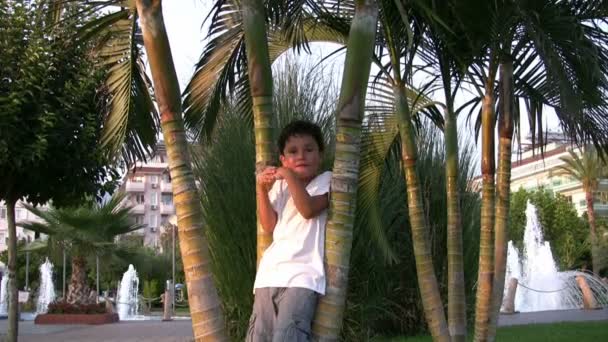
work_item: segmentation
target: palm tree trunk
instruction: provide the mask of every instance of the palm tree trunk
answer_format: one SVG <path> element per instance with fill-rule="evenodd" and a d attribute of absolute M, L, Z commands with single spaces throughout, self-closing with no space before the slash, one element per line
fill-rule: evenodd
<path fill-rule="evenodd" d="M 499 157 L 497 175 L 495 221 L 494 227 L 495 233 L 494 250 L 495 262 L 492 307 L 488 336 L 488 340 L 495 341 L 497 324 L 504 291 L 507 251 L 507 235 L 510 199 L 511 157 L 513 130 L 513 112 L 515 104 L 513 93 L 513 62 L 509 60 L 500 64 L 499 97 L 499 103 L 500 109 L 498 122 L 499 140 Z"/>
<path fill-rule="evenodd" d="M 595 274 L 599 274 L 600 267 L 599 262 L 600 256 L 598 255 L 599 249 L 597 245 L 598 244 L 598 240 L 596 228 L 596 224 L 594 206 L 593 192 L 589 189 L 585 189 L 585 194 L 587 206 L 587 214 L 590 228 L 590 232 L 592 256 L 592 269 Z"/>
<path fill-rule="evenodd" d="M 18 289 L 16 273 L 17 275 L 17 239 L 16 234 L 15 207 L 16 199 L 14 199 L 9 196 L 6 200 L 7 209 L 8 231 L 8 276 L 8 281 L 7 285 L 8 295 L 8 320 L 7 337 L 9 342 L 16 342 L 18 334 Z"/>
<path fill-rule="evenodd" d="M 211 261 L 208 243 L 204 230 L 201 204 L 192 170 L 189 151 L 183 124 L 181 106 L 181 96 L 162 15 L 161 0 L 137 0 L 136 2 L 146 50 L 152 74 L 156 98 L 161 116 L 161 125 L 168 155 L 170 174 L 172 179 L 174 200 L 177 215 L 179 241 L 189 295 L 189 303 L 195 340 L 216 341 L 227 341 L 223 313 L 218 294 L 214 285 L 211 270 Z"/>
<path fill-rule="evenodd" d="M 260 171 L 276 161 L 276 155 L 273 138 L 273 109 L 272 105 L 273 95 L 272 87 L 273 83 L 271 66 L 268 49 L 264 8 L 262 0 L 244 0 L 242 4 L 242 15 L 248 67 L 248 71 L 253 107 L 255 137 L 256 171 Z M 264 252 L 272 242 L 272 234 L 266 233 L 258 220 L 257 225 L 257 266 Z"/>
<path fill-rule="evenodd" d="M 347 45 L 347 51 L 338 109 L 335 158 L 333 168 L 332 184 L 328 223 L 326 227 L 325 244 L 326 295 L 320 298 L 313 323 L 313 333 L 316 341 L 338 341 L 341 331 L 347 291 L 350 257 L 358 181 L 360 153 L 361 129 L 365 100 L 377 25 L 378 8 L 375 0 L 357 0 Z"/>
<path fill-rule="evenodd" d="M 475 341 L 486 341 L 488 337 L 488 330 L 490 319 L 494 271 L 494 243 L 493 239 L 495 200 L 495 190 L 494 129 L 494 84 L 496 69 L 493 58 L 491 55 L 489 73 L 486 81 L 482 112 L 482 188 L 481 223 L 478 280 L 477 285 L 475 317 Z"/>
<path fill-rule="evenodd" d="M 458 177 L 458 153 L 457 118 L 454 111 L 450 82 L 450 78 L 445 78 L 443 83 L 446 97 L 445 130 L 446 166 L 447 221 L 448 282 L 448 325 L 452 342 L 464 342 L 466 338 L 466 310 L 463 247 Z M 441 75 L 449 75 L 449 69 Z"/>
<path fill-rule="evenodd" d="M 72 257 L 72 271 L 66 301 L 71 304 L 84 304 L 88 302 L 88 288 L 86 280 L 86 260 L 83 256 Z"/>
<path fill-rule="evenodd" d="M 410 222 L 418 282 L 427 324 L 434 341 L 450 341 L 450 336 L 433 264 L 427 224 L 425 218 L 422 195 L 416 170 L 417 155 L 410 111 L 403 84 L 399 84 L 393 87 L 401 139 L 402 160 L 407 192 L 408 213 Z"/>

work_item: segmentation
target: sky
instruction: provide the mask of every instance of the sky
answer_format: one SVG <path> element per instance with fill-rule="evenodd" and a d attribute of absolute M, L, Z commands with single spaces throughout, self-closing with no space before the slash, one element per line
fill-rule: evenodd
<path fill-rule="evenodd" d="M 204 47 L 204 38 L 206 34 L 206 30 L 200 29 L 203 21 L 211 9 L 211 0 L 170 0 L 168 1 L 163 1 L 163 15 L 175 65 L 181 89 L 183 90 L 188 82 L 194 71 L 194 67 L 200 56 Z"/>
<path fill-rule="evenodd" d="M 182 92 L 194 71 L 195 65 L 203 51 L 208 27 L 208 23 L 202 26 L 204 20 L 208 15 L 212 5 L 212 0 L 167 0 L 163 2 L 163 14 L 178 78 Z M 334 44 L 326 44 L 318 43 L 311 46 L 311 56 L 303 56 L 299 58 L 302 62 L 315 64 L 320 60 L 334 51 Z M 335 57 L 328 59 L 327 63 L 343 66 L 343 55 L 339 55 Z M 341 74 L 338 70 L 333 76 L 340 82 Z"/>
<path fill-rule="evenodd" d="M 165 0 L 163 4 L 163 14 L 178 78 L 182 92 L 183 91 L 194 71 L 195 65 L 204 49 L 208 22 L 203 28 L 202 23 L 211 9 L 213 0 Z M 314 44 L 311 48 L 312 52 L 311 56 L 298 57 L 302 62 L 315 64 L 325 56 L 329 55 L 335 47 L 330 44 Z M 343 53 L 333 57 L 326 62 L 333 65 L 331 69 L 335 72 L 328 77 L 334 78 L 334 83 L 339 85 L 341 81 L 341 68 L 343 67 L 344 55 Z M 460 118 L 458 123 L 462 130 L 470 139 L 473 135 L 473 128 L 469 126 L 464 118 Z M 554 115 L 549 114 L 546 126 L 553 130 L 557 129 L 557 123 Z M 529 131 L 527 120 L 522 121 L 522 139 Z M 462 98 L 455 101 L 463 103 L 466 99 Z M 526 108 L 520 108 L 523 114 Z M 441 100 L 438 96 L 437 100 Z"/>

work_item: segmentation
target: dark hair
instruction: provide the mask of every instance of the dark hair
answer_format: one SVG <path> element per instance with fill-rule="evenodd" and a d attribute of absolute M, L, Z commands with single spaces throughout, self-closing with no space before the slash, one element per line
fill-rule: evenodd
<path fill-rule="evenodd" d="M 324 149 L 324 143 L 321 128 L 317 125 L 309 121 L 303 120 L 296 120 L 291 122 L 283 128 L 279 137 L 278 142 L 279 152 L 282 156 L 287 141 L 290 137 L 298 135 L 307 135 L 312 137 L 316 142 L 321 153 Z"/>

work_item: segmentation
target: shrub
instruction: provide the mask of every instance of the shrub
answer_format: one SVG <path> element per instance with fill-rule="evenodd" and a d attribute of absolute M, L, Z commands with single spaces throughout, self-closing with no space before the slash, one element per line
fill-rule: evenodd
<path fill-rule="evenodd" d="M 71 304 L 64 301 L 58 301 L 49 304 L 47 313 L 52 314 L 103 314 L 107 312 L 106 308 L 104 303 L 78 304 Z"/>

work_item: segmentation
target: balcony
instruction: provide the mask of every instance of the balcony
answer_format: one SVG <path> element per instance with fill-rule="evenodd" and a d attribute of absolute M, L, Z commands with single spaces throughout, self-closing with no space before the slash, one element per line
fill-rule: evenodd
<path fill-rule="evenodd" d="M 134 214 L 144 214 L 145 212 L 145 206 L 142 202 L 142 204 L 138 204 L 137 203 L 133 204 L 131 212 Z"/>
<path fill-rule="evenodd" d="M 552 187 L 550 186 L 554 192 L 559 193 L 566 191 L 571 190 L 582 187 L 581 183 L 578 181 L 567 181 L 569 182 L 565 182 L 554 185 Z"/>
<path fill-rule="evenodd" d="M 142 182 L 132 182 L 129 180 L 126 185 L 126 192 L 144 192 L 145 190 L 145 184 Z"/>
<path fill-rule="evenodd" d="M 161 192 L 164 193 L 172 193 L 172 184 L 168 182 L 161 182 L 160 188 L 161 186 Z"/>
<path fill-rule="evenodd" d="M 160 207 L 161 211 L 161 214 L 165 215 L 170 215 L 175 213 L 175 209 L 173 204 L 167 204 L 161 203 Z"/>

